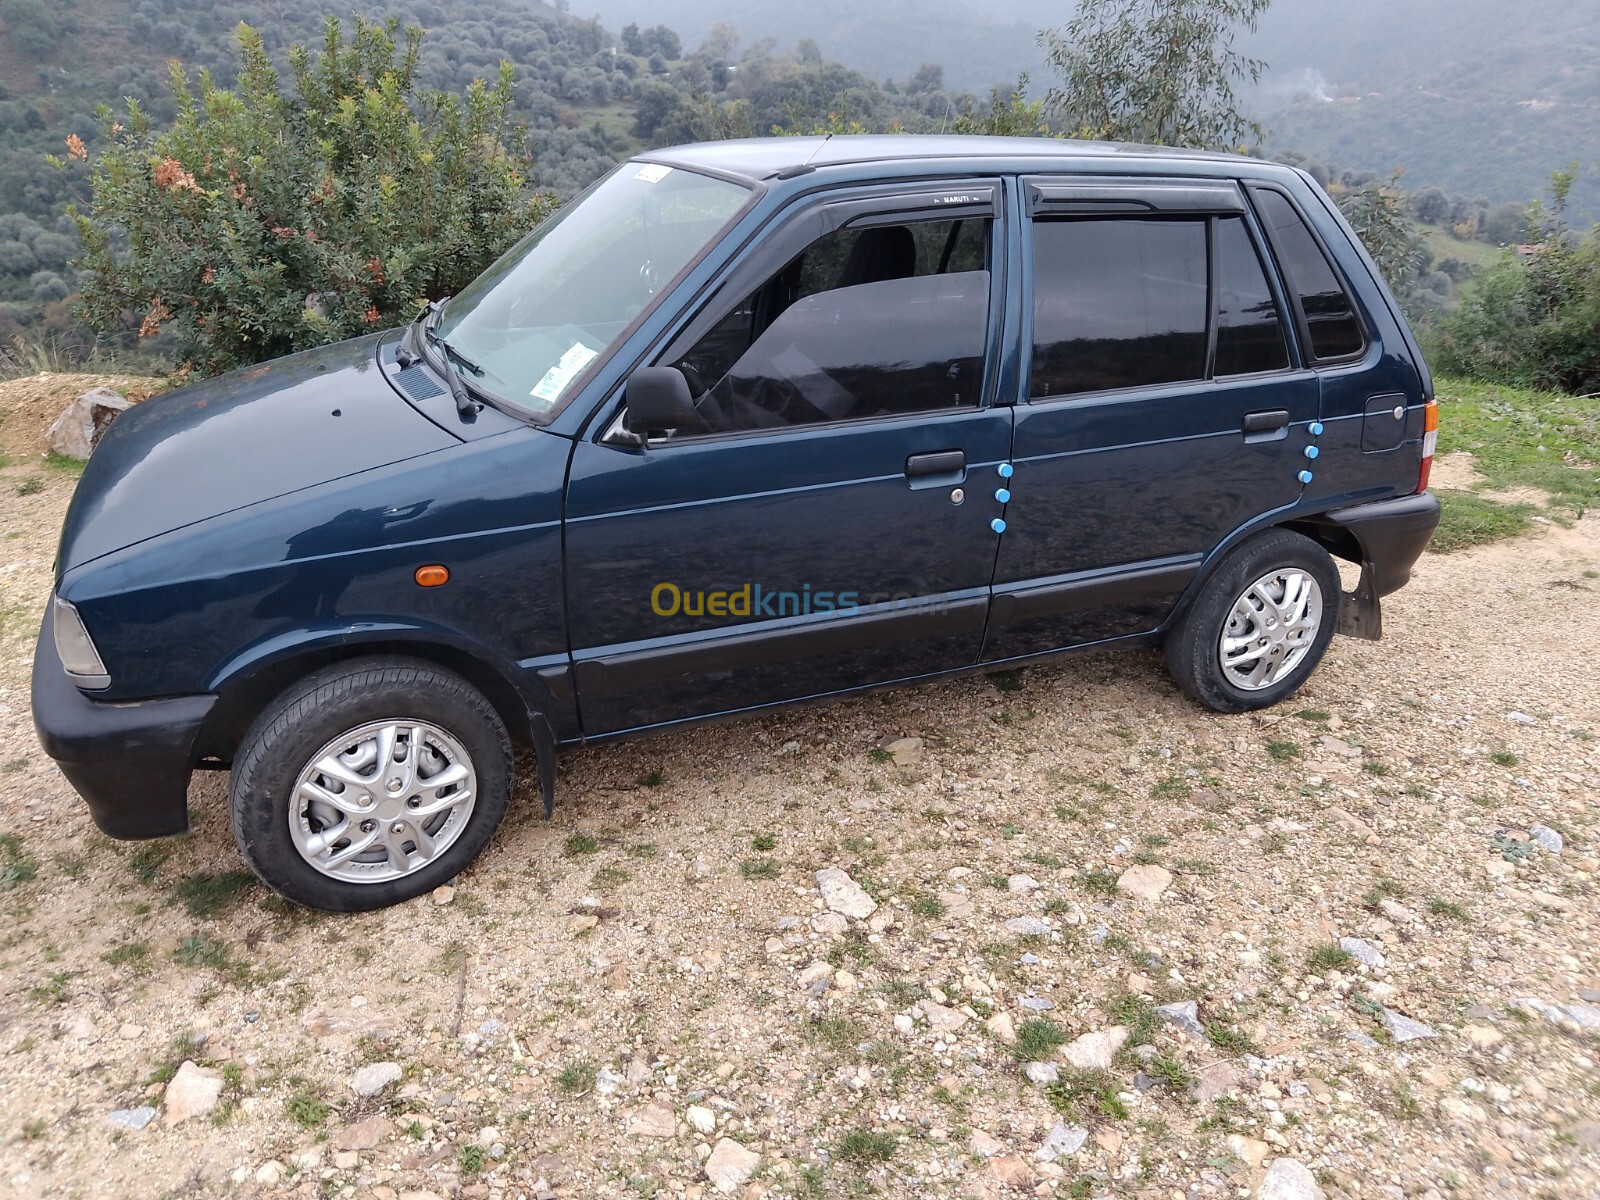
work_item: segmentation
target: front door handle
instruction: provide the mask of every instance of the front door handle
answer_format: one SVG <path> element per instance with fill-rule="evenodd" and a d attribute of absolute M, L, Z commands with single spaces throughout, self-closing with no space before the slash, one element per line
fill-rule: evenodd
<path fill-rule="evenodd" d="M 946 451 L 913 455 L 906 460 L 905 473 L 908 478 L 946 475 L 965 471 L 965 453 L 961 450 Z"/>

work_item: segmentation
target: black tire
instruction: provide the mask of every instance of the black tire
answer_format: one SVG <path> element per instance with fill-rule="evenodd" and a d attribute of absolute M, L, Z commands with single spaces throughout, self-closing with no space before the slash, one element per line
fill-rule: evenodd
<path fill-rule="evenodd" d="M 495 709 L 474 687 L 450 671 L 419 660 L 377 657 L 335 664 L 309 676 L 279 695 L 260 715 L 243 738 L 232 769 L 230 811 L 238 847 L 252 869 L 273 891 L 302 906 L 333 912 L 367 911 L 396 904 L 430 891 L 458 875 L 483 850 L 503 818 L 513 787 L 513 757 L 505 726 Z M 306 821 L 307 809 L 292 797 L 301 773 L 335 740 L 368 724 L 390 721 L 425 723 L 446 735 L 467 755 L 477 783 L 464 817 L 449 816 L 451 840 L 434 857 L 407 873 L 376 882 L 338 879 L 312 864 L 296 843 L 290 824 Z M 430 749 L 431 762 L 452 762 Z M 427 782 L 418 771 L 416 788 L 426 790 Z M 313 816 L 308 826 L 314 833 L 322 829 Z M 410 818 L 402 810 L 395 818 L 402 825 Z M 436 831 L 446 828 L 434 818 Z"/>
<path fill-rule="evenodd" d="M 1218 712 L 1235 713 L 1270 707 L 1297 691 L 1319 663 L 1337 628 L 1341 591 L 1338 571 L 1328 552 L 1310 539 L 1286 530 L 1274 529 L 1258 535 L 1231 551 L 1203 585 L 1191 606 L 1165 638 L 1166 667 L 1182 689 L 1194 699 Z M 1313 579 L 1320 590 L 1321 620 L 1298 662 L 1270 684 L 1253 688 L 1241 686 L 1222 663 L 1221 640 L 1236 604 L 1248 588 L 1277 571 L 1298 570 Z M 1292 657 L 1298 646 L 1281 652 Z"/>

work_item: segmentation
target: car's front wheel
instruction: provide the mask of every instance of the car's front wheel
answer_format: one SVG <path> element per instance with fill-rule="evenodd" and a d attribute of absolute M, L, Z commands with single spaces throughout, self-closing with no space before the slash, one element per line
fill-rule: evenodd
<path fill-rule="evenodd" d="M 397 903 L 431 890 L 460 873 L 484 848 L 504 815 L 512 789 L 512 754 L 504 724 L 490 703 L 466 681 L 447 670 L 419 661 L 375 658 L 335 665 L 305 678 L 270 704 L 246 734 L 232 769 L 231 816 L 240 850 L 258 876 L 279 894 L 307 907 L 340 912 L 364 911 Z"/>
<path fill-rule="evenodd" d="M 1250 540 L 1232 551 L 1205 582 L 1191 606 L 1165 640 L 1165 658 L 1170 673 L 1189 695 L 1218 712 L 1241 712 L 1271 706 L 1296 691 L 1318 665 L 1336 629 L 1341 592 L 1337 568 L 1323 547 L 1296 533 L 1275 528 Z"/>

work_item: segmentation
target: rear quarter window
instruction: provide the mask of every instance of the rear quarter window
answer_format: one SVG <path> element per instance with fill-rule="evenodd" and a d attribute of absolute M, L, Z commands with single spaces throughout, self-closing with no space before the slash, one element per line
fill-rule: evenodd
<path fill-rule="evenodd" d="M 1287 197 L 1276 191 L 1252 188 L 1251 193 L 1262 221 L 1267 228 L 1291 293 L 1296 297 L 1304 315 L 1310 343 L 1310 358 L 1321 361 L 1357 356 L 1365 347 L 1364 333 L 1351 298 L 1301 215 Z"/>

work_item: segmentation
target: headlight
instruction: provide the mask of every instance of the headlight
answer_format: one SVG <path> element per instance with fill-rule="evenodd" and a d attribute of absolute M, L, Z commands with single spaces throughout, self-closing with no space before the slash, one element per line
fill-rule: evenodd
<path fill-rule="evenodd" d="M 78 687 L 92 690 L 109 687 L 110 679 L 101 659 L 74 606 L 59 596 L 54 596 L 54 635 L 56 651 L 66 673 Z"/>

